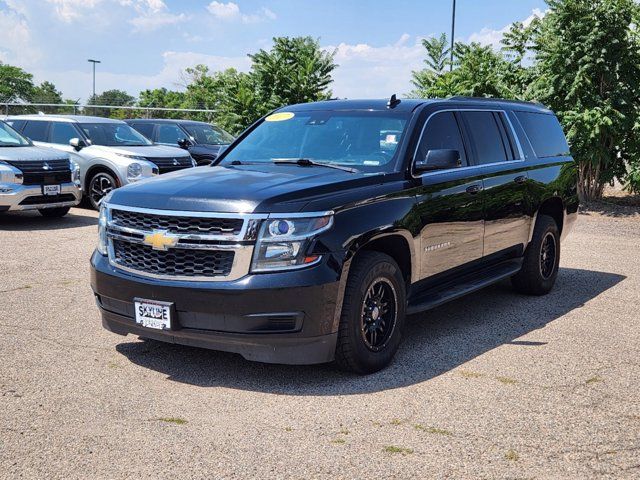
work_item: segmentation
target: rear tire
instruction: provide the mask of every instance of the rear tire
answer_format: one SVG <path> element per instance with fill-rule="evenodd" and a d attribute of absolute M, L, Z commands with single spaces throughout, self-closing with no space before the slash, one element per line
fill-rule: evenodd
<path fill-rule="evenodd" d="M 336 363 L 345 370 L 361 374 L 369 374 L 383 369 L 390 363 L 400 344 L 405 317 L 406 305 L 405 283 L 399 267 L 392 257 L 382 253 L 365 251 L 356 256 L 350 271 L 345 290 L 336 350 Z"/>
<path fill-rule="evenodd" d="M 522 270 L 512 277 L 512 284 L 516 291 L 530 295 L 545 295 L 553 288 L 558 274 L 560 257 L 560 235 L 558 227 L 554 219 L 546 215 L 541 215 L 537 220 L 532 239 L 525 252 Z"/>
<path fill-rule="evenodd" d="M 71 207 L 55 207 L 57 208 L 52 208 L 40 209 L 38 210 L 40 214 L 44 217 L 51 218 L 59 218 L 65 216 L 69 212 Z"/>

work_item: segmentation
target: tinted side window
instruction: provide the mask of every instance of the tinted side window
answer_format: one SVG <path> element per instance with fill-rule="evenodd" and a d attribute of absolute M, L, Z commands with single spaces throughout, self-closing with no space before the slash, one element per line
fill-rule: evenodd
<path fill-rule="evenodd" d="M 555 116 L 551 114 L 547 114 L 524 112 L 516 112 L 516 115 L 529 139 L 535 153 L 538 158 L 544 158 L 564 155 L 568 155 L 570 150 L 559 122 Z"/>
<path fill-rule="evenodd" d="M 438 149 L 447 149 L 458 150 L 463 167 L 468 165 L 464 144 L 456 118 L 453 112 L 441 112 L 435 114 L 429 119 L 421 138 L 417 152 L 416 161 L 420 161 L 424 160 L 428 151 Z"/>
<path fill-rule="evenodd" d="M 177 144 L 179 139 L 183 139 L 187 136 L 185 134 L 178 126 L 169 124 L 164 124 L 159 126 L 158 131 L 158 137 L 157 141 L 160 143 L 173 144 Z"/>
<path fill-rule="evenodd" d="M 80 136 L 71 123 L 56 122 L 52 122 L 50 130 L 50 141 L 51 143 L 68 145 L 70 140 L 73 138 L 79 138 Z"/>
<path fill-rule="evenodd" d="M 505 148 L 500 130 L 493 112 L 476 111 L 478 112 L 462 112 L 462 114 L 467 126 L 468 133 L 475 148 L 478 164 L 486 164 L 507 161 L 508 157 Z"/>
<path fill-rule="evenodd" d="M 153 134 L 154 124 L 152 123 L 134 123 L 136 124 L 131 124 L 132 127 L 139 132 L 149 139 L 153 140 L 152 138 Z"/>
<path fill-rule="evenodd" d="M 21 132 L 27 122 L 24 120 L 7 120 L 6 123 L 10 125 L 13 129 L 19 132 Z"/>
<path fill-rule="evenodd" d="M 28 120 L 22 133 L 33 141 L 47 142 L 47 137 L 46 133 L 47 131 L 47 127 L 49 122 L 41 121 L 34 121 Z"/>

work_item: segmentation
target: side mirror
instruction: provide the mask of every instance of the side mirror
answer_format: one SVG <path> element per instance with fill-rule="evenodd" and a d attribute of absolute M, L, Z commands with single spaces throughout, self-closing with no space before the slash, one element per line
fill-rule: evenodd
<path fill-rule="evenodd" d="M 189 140 L 185 138 L 181 138 L 183 139 L 179 139 L 177 143 L 180 148 L 187 149 L 194 144 Z"/>
<path fill-rule="evenodd" d="M 460 154 L 458 150 L 446 149 L 436 149 L 432 150 L 429 150 L 424 160 L 416 162 L 414 166 L 415 173 L 438 170 L 451 169 L 462 167 L 461 166 Z"/>
<path fill-rule="evenodd" d="M 86 142 L 82 139 L 77 138 L 73 138 L 69 140 L 69 145 L 73 147 L 76 151 L 79 151 L 87 146 Z"/>

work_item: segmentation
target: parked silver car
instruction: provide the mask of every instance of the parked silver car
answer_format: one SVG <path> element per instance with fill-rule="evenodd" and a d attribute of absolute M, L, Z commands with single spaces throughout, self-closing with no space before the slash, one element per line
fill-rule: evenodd
<path fill-rule="evenodd" d="M 68 154 L 38 147 L 34 145 L 4 122 L 0 121 L 0 213 L 11 210 L 38 210 L 44 217 L 60 217 L 65 215 L 71 207 L 79 203 L 82 196 L 79 165 L 68 158 Z"/>
<path fill-rule="evenodd" d="M 86 196 L 92 206 L 97 209 L 103 197 L 115 188 L 160 174 L 192 167 L 196 165 L 189 153 L 179 148 L 154 144 L 123 121 L 89 116 L 59 115 L 41 115 L 8 116 L 7 122 L 37 145 L 52 148 L 66 152 L 79 164 L 82 185 Z"/>

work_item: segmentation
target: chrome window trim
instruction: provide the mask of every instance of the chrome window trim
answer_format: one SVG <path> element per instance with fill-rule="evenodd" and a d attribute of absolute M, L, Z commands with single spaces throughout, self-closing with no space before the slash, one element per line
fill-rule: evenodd
<path fill-rule="evenodd" d="M 505 165 L 515 163 L 522 163 L 526 160 L 519 139 L 506 110 L 502 109 L 460 108 L 450 108 L 435 111 L 428 116 L 423 126 L 415 149 L 413 155 L 410 168 L 412 178 L 417 179 L 429 176 L 477 168 L 489 167 L 499 165 Z M 418 150 L 422 141 L 424 134 L 429 122 L 435 115 L 448 112 L 452 113 L 461 112 L 485 112 L 502 113 L 506 118 L 510 129 L 517 145 L 520 159 L 514 160 L 508 160 L 478 165 L 471 165 L 450 169 L 439 170 L 416 175 L 414 171 Z M 460 131 L 461 136 L 464 143 L 464 137 Z"/>

